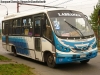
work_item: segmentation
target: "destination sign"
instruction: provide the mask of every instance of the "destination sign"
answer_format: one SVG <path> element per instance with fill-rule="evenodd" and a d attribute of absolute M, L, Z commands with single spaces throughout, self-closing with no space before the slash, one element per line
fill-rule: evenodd
<path fill-rule="evenodd" d="M 58 13 L 59 16 L 76 16 L 81 17 L 81 15 L 76 13 Z"/>

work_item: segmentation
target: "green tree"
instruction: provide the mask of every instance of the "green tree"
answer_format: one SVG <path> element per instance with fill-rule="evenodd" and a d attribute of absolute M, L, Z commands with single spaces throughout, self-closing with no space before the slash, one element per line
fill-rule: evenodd
<path fill-rule="evenodd" d="M 100 9 L 100 5 L 97 4 L 94 8 L 94 10 L 92 14 L 91 12 L 90 20 L 89 21 L 92 26 L 93 29 L 96 30 L 97 30 L 98 22 L 98 10 Z"/>
<path fill-rule="evenodd" d="M 100 47 L 100 43 L 98 39 L 99 39 L 100 33 L 100 31 L 98 31 L 98 12 L 100 8 L 100 5 L 97 4 L 94 8 L 94 10 L 92 14 L 91 12 L 90 20 L 89 21 L 92 26 L 93 29 L 95 33 L 96 37 L 98 41 L 98 43 L 97 41 L 98 47 Z"/>

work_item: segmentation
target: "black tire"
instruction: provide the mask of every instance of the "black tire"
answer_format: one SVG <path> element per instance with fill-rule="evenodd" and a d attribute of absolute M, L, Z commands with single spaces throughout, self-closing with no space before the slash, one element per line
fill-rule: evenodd
<path fill-rule="evenodd" d="M 56 67 L 56 63 L 55 63 L 53 55 L 50 53 L 47 55 L 47 59 L 46 62 L 49 67 L 54 68 Z"/>
<path fill-rule="evenodd" d="M 15 47 L 12 47 L 13 54 L 16 58 L 17 55 Z"/>
<path fill-rule="evenodd" d="M 81 61 L 79 61 L 83 64 L 88 63 L 90 59 Z"/>

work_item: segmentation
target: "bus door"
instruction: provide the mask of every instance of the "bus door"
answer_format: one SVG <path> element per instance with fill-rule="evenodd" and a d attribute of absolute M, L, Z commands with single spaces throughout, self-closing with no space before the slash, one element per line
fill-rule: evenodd
<path fill-rule="evenodd" d="M 42 61 L 42 49 L 41 45 L 42 47 L 41 42 L 41 17 L 39 16 L 35 16 L 34 19 L 34 43 L 35 55 L 35 59 L 38 60 Z"/>
<path fill-rule="evenodd" d="M 9 32 L 9 28 L 8 23 L 5 23 L 5 27 L 4 25 L 5 29 L 4 27 L 5 31 L 5 37 L 6 49 L 9 50 L 9 44 L 8 46 L 9 42 L 8 34 Z"/>

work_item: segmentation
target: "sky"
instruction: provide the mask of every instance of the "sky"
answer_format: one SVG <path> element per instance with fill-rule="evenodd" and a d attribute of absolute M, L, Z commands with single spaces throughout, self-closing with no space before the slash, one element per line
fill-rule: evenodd
<path fill-rule="evenodd" d="M 94 9 L 94 6 L 97 4 L 98 0 L 44 0 L 47 2 L 45 3 L 33 3 L 36 4 L 44 5 L 53 6 L 64 7 L 68 9 L 80 11 L 84 13 L 85 15 L 90 16 Z M 17 13 L 17 3 L 0 3 L 1 4 L 0 7 L 1 11 L 0 9 L 0 22 L 6 14 L 7 12 L 7 7 L 8 9 L 8 14 L 12 14 Z M 19 9 L 20 13 L 23 12 L 30 12 L 34 10 L 34 11 L 39 10 L 45 9 L 42 7 L 30 6 L 24 5 L 20 5 Z M 9 0 L 1 0 L 4 1 L 11 1 Z M 16 1 L 18 0 L 14 0 Z M 29 0 L 25 0 L 27 1 Z"/>

